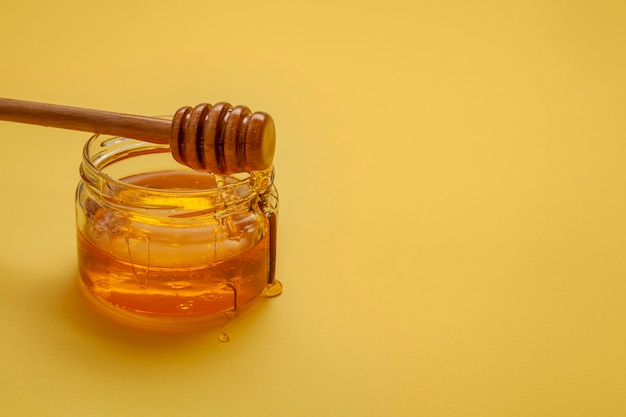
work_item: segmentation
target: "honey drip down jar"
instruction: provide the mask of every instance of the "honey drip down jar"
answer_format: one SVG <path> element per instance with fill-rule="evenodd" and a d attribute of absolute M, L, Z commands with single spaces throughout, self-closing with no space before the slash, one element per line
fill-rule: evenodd
<path fill-rule="evenodd" d="M 176 331 L 197 329 L 221 323 L 250 306 L 263 295 L 272 296 L 280 294 L 282 286 L 275 280 L 276 242 L 276 223 L 279 197 L 273 183 L 274 169 L 226 175 L 195 171 L 176 162 L 170 154 L 169 146 L 110 136 L 95 135 L 85 144 L 76 196 L 76 215 L 78 250 L 79 284 L 89 304 L 101 314 L 121 323 L 152 330 Z"/>

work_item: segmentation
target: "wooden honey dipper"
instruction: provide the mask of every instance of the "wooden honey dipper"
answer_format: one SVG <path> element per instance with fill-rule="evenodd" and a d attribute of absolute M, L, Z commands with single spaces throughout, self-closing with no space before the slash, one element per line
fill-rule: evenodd
<path fill-rule="evenodd" d="M 172 154 L 177 161 L 196 170 L 224 174 L 248 171 L 265 170 L 272 165 L 275 146 L 275 126 L 271 116 L 263 112 L 252 113 L 246 106 L 235 106 L 222 102 L 212 105 L 204 103 L 193 107 L 181 107 L 170 120 L 73 107 L 0 98 L 0 120 L 31 124 L 125 137 L 160 144 L 169 144 Z"/>

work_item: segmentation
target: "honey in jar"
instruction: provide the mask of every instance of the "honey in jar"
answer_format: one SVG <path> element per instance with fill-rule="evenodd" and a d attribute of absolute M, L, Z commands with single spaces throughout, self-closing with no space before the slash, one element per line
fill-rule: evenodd
<path fill-rule="evenodd" d="M 76 199 L 79 283 L 88 301 L 97 311 L 114 320 L 142 328 L 171 331 L 193 329 L 219 323 L 248 307 L 263 294 L 272 296 L 280 293 L 281 285 L 274 279 L 276 239 L 277 194 L 273 182 L 273 169 L 226 175 L 195 171 L 172 160 L 167 146 L 123 138 L 95 135 L 85 146 L 81 168 L 82 181 L 78 185 Z"/>

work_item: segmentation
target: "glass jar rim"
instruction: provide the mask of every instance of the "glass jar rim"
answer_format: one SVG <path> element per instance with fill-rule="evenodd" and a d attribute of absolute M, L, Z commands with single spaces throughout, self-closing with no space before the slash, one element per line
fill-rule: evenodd
<path fill-rule="evenodd" d="M 107 135 L 93 134 L 83 147 L 83 159 L 80 169 L 80 174 L 84 182 L 98 190 L 103 197 L 119 203 L 130 198 L 135 204 L 145 204 L 145 207 L 174 208 L 181 206 L 177 200 L 187 200 L 194 199 L 207 200 L 201 205 L 209 209 L 241 203 L 270 190 L 273 184 L 274 171 L 273 167 L 263 171 L 244 172 L 226 175 L 220 175 L 209 172 L 200 172 L 216 178 L 216 186 L 211 188 L 191 189 L 163 189 L 134 184 L 104 172 L 106 167 L 129 158 L 145 155 L 167 153 L 172 158 L 173 166 L 179 168 L 181 172 L 197 172 L 176 162 L 171 155 L 168 145 L 151 143 L 134 139 Z"/>

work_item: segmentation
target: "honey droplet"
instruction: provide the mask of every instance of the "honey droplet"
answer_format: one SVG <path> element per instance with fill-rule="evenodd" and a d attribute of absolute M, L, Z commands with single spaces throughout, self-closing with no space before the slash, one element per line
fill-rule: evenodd
<path fill-rule="evenodd" d="M 230 340 L 230 338 L 228 334 L 226 333 L 222 333 L 218 336 L 218 340 L 223 343 L 229 342 Z"/>
<path fill-rule="evenodd" d="M 274 282 L 270 284 L 263 289 L 262 293 L 265 297 L 272 298 L 280 295 L 283 291 L 283 287 L 280 281 L 274 281 Z"/>

